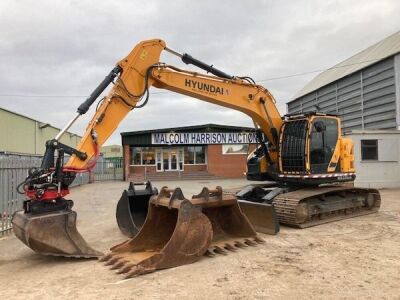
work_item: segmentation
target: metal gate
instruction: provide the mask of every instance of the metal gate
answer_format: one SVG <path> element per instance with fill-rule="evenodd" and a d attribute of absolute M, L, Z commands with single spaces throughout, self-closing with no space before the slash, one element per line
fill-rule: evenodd
<path fill-rule="evenodd" d="M 122 158 L 104 158 L 100 157 L 98 161 L 94 170 L 94 180 L 97 181 L 120 180 L 123 180 L 123 162 Z"/>
<path fill-rule="evenodd" d="M 0 228 L 0 236 L 8 233 L 11 229 L 11 219 L 12 215 L 16 210 L 20 210 L 25 196 L 17 192 L 17 187 L 27 176 L 29 168 L 41 166 L 40 165 L 42 159 L 41 156 L 9 154 L 0 154 Z"/>

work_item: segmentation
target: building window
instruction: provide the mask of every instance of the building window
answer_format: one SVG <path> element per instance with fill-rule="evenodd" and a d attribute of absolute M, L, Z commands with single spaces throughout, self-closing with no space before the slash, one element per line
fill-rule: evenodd
<path fill-rule="evenodd" d="M 131 159 L 131 165 L 155 165 L 155 148 L 153 147 L 131 147 L 131 154 L 132 152 Z"/>
<path fill-rule="evenodd" d="M 361 140 L 361 156 L 362 160 L 378 160 L 378 140 Z"/>
<path fill-rule="evenodd" d="M 131 150 L 132 148 L 131 154 L 132 152 L 131 159 L 131 165 L 141 165 L 141 148 L 139 147 L 132 147 Z"/>
<path fill-rule="evenodd" d="M 247 154 L 249 149 L 249 145 L 247 144 L 225 144 L 223 145 L 222 146 L 222 154 Z"/>
<path fill-rule="evenodd" d="M 186 146 L 188 147 L 184 147 L 184 164 L 205 164 L 207 163 L 206 156 L 206 147 L 204 146 Z"/>

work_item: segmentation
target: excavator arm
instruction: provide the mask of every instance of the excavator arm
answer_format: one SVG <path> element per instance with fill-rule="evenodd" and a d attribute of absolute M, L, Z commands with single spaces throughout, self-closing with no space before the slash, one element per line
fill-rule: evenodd
<path fill-rule="evenodd" d="M 168 48 L 162 40 L 150 40 L 139 43 L 126 58 L 118 62 L 117 67 L 120 71 L 114 86 L 102 101 L 91 121 L 77 149 L 88 156 L 84 159 L 74 154 L 65 167 L 71 169 L 85 167 L 96 152 L 96 148 L 101 146 L 114 131 L 127 114 L 134 108 L 139 108 L 146 104 L 149 96 L 149 88 L 152 86 L 182 94 L 211 103 L 240 111 L 248 115 L 266 136 L 271 146 L 268 155 L 271 161 L 276 164 L 278 144 L 278 134 L 282 124 L 282 120 L 275 104 L 275 100 L 268 90 L 263 87 L 247 81 L 241 78 L 227 75 L 223 72 L 205 64 L 186 54 L 181 54 Z M 184 62 L 193 64 L 219 76 L 208 75 L 179 69 L 173 66 L 164 64 L 159 62 L 160 55 L 163 49 L 180 57 Z M 89 98 L 85 107 L 87 107 L 93 99 Z"/>

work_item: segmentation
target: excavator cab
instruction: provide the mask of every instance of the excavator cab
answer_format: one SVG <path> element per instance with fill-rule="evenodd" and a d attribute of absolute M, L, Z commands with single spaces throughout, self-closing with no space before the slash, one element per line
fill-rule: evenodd
<path fill-rule="evenodd" d="M 355 177 L 353 147 L 351 140 L 341 137 L 340 120 L 338 116 L 313 112 L 305 114 L 286 115 L 281 130 L 279 138 L 278 163 L 276 164 L 266 162 L 266 157 L 260 146 L 249 155 L 247 166 L 247 178 L 250 180 L 260 181 L 269 180 L 294 184 L 316 186 L 326 183 L 354 181 Z"/>

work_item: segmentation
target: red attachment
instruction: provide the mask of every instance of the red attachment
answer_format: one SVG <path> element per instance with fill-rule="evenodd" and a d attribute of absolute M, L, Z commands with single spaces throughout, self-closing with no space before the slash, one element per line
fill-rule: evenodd
<path fill-rule="evenodd" d="M 69 194 L 69 190 L 70 189 L 66 188 L 60 190 L 59 194 L 57 190 L 45 190 L 27 189 L 25 190 L 25 194 L 29 199 L 36 200 L 53 200 L 58 198 L 63 197 Z"/>
<path fill-rule="evenodd" d="M 53 200 L 58 198 L 63 197 L 69 194 L 69 188 L 62 188 L 59 193 L 56 189 L 47 190 L 39 189 L 32 188 L 34 189 L 28 189 L 26 185 L 24 188 L 25 194 L 29 199 L 36 200 Z M 98 147 L 97 143 L 94 142 L 93 144 L 95 155 L 86 167 L 82 168 L 72 167 L 64 167 L 63 172 L 81 173 L 86 172 L 90 172 L 95 166 L 100 153 Z M 52 168 L 51 171 L 54 171 L 54 168 Z"/>

